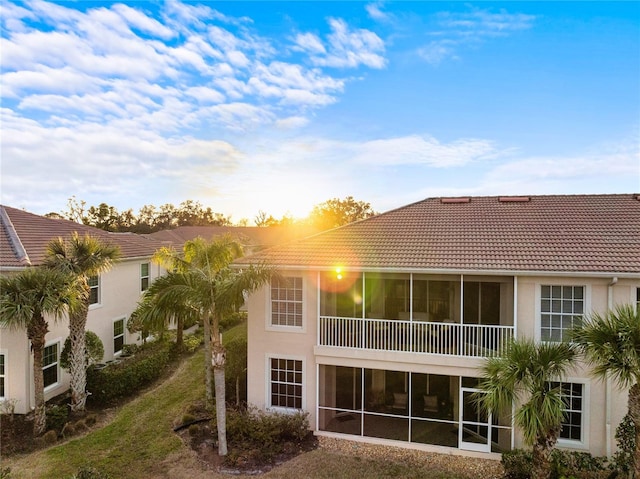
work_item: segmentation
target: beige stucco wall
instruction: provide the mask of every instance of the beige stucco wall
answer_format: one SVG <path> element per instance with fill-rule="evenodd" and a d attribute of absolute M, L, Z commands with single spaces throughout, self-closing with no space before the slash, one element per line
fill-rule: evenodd
<path fill-rule="evenodd" d="M 262 409 L 267 408 L 268 380 L 267 360 L 272 357 L 303 360 L 303 409 L 309 412 L 309 421 L 312 427 L 315 423 L 316 397 L 315 383 L 317 383 L 314 353 L 318 314 L 317 291 L 315 287 L 316 274 L 312 272 L 286 274 L 290 276 L 299 276 L 303 278 L 303 328 L 275 328 L 270 325 L 270 287 L 266 286 L 250 296 L 248 302 L 248 403 Z"/>
<path fill-rule="evenodd" d="M 269 326 L 270 314 L 269 287 L 264 288 L 250 296 L 248 303 L 249 318 L 248 337 L 248 402 L 264 410 L 268 402 L 268 369 L 267 360 L 270 356 L 303 359 L 305 371 L 304 386 L 304 409 L 310 413 L 310 425 L 315 428 L 317 365 L 322 364 L 408 371 L 457 376 L 477 376 L 481 361 L 456 357 L 444 357 L 355 350 L 321 347 L 316 345 L 316 333 L 318 311 L 316 282 L 317 272 L 296 273 L 304 277 L 305 299 L 304 326 L 302 330 L 285 329 L 275 330 Z M 612 278 L 584 278 L 549 276 L 519 276 L 516 281 L 517 303 L 515 307 L 517 333 L 519 337 L 532 337 L 539 340 L 540 294 L 540 285 L 586 285 L 586 311 L 606 312 L 607 306 L 635 302 L 635 290 L 640 287 L 640 278 L 621 278 L 611 287 Z M 605 382 L 591 378 L 588 369 L 578 363 L 566 380 L 585 383 L 586 387 L 587 406 L 585 427 L 588 431 L 583 444 L 560 444 L 560 447 L 587 450 L 596 455 L 603 455 L 615 451 L 615 429 L 626 412 L 627 393 Z M 522 438 L 516 433 L 515 446 L 522 446 Z"/>
<path fill-rule="evenodd" d="M 126 321 L 140 299 L 140 264 L 150 260 L 140 260 L 122 261 L 116 264 L 113 269 L 100 277 L 100 303 L 90 307 L 87 323 L 87 330 L 94 332 L 101 338 L 105 349 L 104 361 L 113 359 L 113 322 L 125 318 L 125 344 L 138 342 L 137 334 L 131 335 L 126 330 Z M 32 370 L 33 361 L 29 343 L 25 331 L 0 329 L 0 352 L 5 353 L 5 398 L 16 401 L 15 412 L 21 414 L 29 412 L 34 405 Z M 46 336 L 47 346 L 59 341 L 59 354 L 68 335 L 68 320 L 66 316 L 57 322 L 49 318 L 49 332 Z M 58 384 L 45 389 L 45 399 L 48 400 L 66 391 L 69 387 L 69 375 L 63 368 L 58 369 Z M 151 281 L 161 273 L 158 266 L 150 264 Z"/>

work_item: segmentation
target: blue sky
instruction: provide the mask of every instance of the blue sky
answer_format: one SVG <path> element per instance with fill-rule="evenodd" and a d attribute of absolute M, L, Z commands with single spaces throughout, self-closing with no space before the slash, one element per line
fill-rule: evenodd
<path fill-rule="evenodd" d="M 1 203 L 41 214 L 64 210 L 70 196 L 94 206 L 103 201 L 121 210 L 195 199 L 234 220 L 253 220 L 260 211 L 276 216 L 305 216 L 316 203 L 351 195 L 381 212 L 432 196 L 531 194 L 640 193 L 640 2 L 269 2 L 265 1 L 151 2 L 10 2 L 2 3 L 1 86 Z"/>

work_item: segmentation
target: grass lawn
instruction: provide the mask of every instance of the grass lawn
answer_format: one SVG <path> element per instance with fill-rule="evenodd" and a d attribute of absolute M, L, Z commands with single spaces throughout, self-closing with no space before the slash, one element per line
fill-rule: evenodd
<path fill-rule="evenodd" d="M 113 479 L 169 478 L 174 479 L 229 478 L 209 470 L 197 460 L 195 453 L 174 434 L 172 429 L 190 405 L 204 397 L 204 357 L 200 350 L 195 355 L 185 360 L 170 378 L 146 393 L 114 411 L 112 419 L 108 424 L 85 435 L 45 450 L 23 456 L 3 458 L 1 467 L 11 467 L 11 479 L 70 478 L 81 466 L 88 465 L 106 473 Z M 386 478 L 397 477 L 435 479 L 456 477 L 395 462 L 341 455 L 327 450 L 319 449 L 300 456 L 259 477 L 270 478 L 294 479 L 307 478 Z M 242 331 L 228 331 L 225 340 L 229 339 Z"/>

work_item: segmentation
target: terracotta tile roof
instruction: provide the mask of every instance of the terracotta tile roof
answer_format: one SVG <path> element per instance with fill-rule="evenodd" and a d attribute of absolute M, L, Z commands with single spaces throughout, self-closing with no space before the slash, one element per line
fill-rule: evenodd
<path fill-rule="evenodd" d="M 244 245 L 254 249 L 258 249 L 287 243 L 297 239 L 311 235 L 315 231 L 308 227 L 296 227 L 280 226 L 258 227 L 216 226 L 183 226 L 170 230 L 165 230 L 149 234 L 150 237 L 160 241 L 169 243 L 178 248 L 182 246 L 186 241 L 201 237 L 208 240 L 212 238 L 226 234 L 230 234 Z"/>
<path fill-rule="evenodd" d="M 50 240 L 59 237 L 68 237 L 75 231 L 81 234 L 87 233 L 101 238 L 106 242 L 119 245 L 122 259 L 142 257 L 149 257 L 163 244 L 155 239 L 129 233 L 112 233 L 66 220 L 48 218 L 32 214 L 22 210 L 0 205 L 0 268 L 19 267 L 41 264 L 44 258 L 46 247 Z"/>
<path fill-rule="evenodd" d="M 283 267 L 328 268 L 340 265 L 351 268 L 409 270 L 503 271 L 625 273 L 640 274 L 640 195 L 622 194 L 618 195 L 572 195 L 509 197 L 430 198 L 383 214 L 241 259 L 238 264 L 263 261 Z"/>

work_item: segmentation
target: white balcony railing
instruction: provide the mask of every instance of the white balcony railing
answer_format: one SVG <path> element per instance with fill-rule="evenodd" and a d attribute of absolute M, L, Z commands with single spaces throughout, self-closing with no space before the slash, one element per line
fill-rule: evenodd
<path fill-rule="evenodd" d="M 320 316 L 318 345 L 325 346 L 385 351 L 409 352 L 470 357 L 487 357 L 499 355 L 513 337 L 514 326 L 486 325 L 394 320 L 368 319 Z"/>

